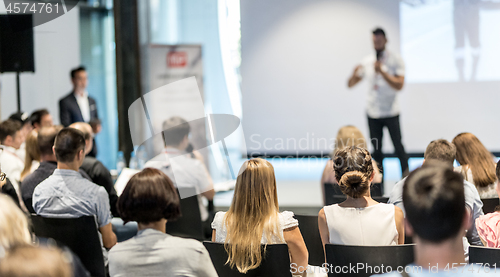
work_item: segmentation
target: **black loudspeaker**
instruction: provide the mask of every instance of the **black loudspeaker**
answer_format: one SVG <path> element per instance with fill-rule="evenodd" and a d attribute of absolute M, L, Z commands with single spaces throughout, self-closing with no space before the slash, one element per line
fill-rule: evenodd
<path fill-rule="evenodd" d="M 35 72 L 34 59 L 34 49 L 33 26 L 33 19 L 31 14 L 18 14 L 14 15 L 0 15 L 0 72 Z"/>

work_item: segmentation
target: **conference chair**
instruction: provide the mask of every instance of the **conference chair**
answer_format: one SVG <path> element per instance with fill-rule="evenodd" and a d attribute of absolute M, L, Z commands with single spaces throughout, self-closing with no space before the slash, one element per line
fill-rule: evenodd
<path fill-rule="evenodd" d="M 413 245 L 374 246 L 362 246 L 344 245 L 326 244 L 325 249 L 328 266 L 328 276 L 357 276 L 361 277 L 393 271 L 404 269 L 406 265 L 411 264 L 414 260 Z"/>
<path fill-rule="evenodd" d="M 320 266 L 325 262 L 324 252 L 318 226 L 318 216 L 302 215 L 295 215 L 295 217 L 298 221 L 300 230 L 309 253 L 309 259 L 308 261 L 309 265 Z"/>
<path fill-rule="evenodd" d="M 198 199 L 194 188 L 178 188 L 179 195 L 194 195 L 192 196 L 180 199 L 180 205 L 182 216 L 177 219 L 172 221 L 168 221 L 166 225 L 166 233 L 176 236 L 186 238 L 192 238 L 201 241 L 206 239 L 204 235 L 200 212 Z"/>
<path fill-rule="evenodd" d="M 338 184 L 328 183 L 323 183 L 325 193 L 324 196 L 324 203 L 327 205 L 337 204 L 343 202 L 347 198 L 341 191 Z M 383 203 L 387 203 L 388 198 L 382 196 L 381 188 L 381 184 L 373 184 L 371 190 L 371 195 L 373 199 L 379 202 Z"/>
<path fill-rule="evenodd" d="M 500 199 L 498 198 L 485 198 L 480 200 L 483 202 L 483 210 L 484 214 L 490 213 L 494 212 L 496 207 L 500 204 Z"/>
<path fill-rule="evenodd" d="M 203 243 L 209 253 L 210 257 L 219 277 L 253 277 L 262 276 L 285 277 L 291 277 L 292 275 L 290 268 L 290 262 L 288 248 L 286 244 L 269 244 L 266 246 L 262 245 L 263 260 L 259 267 L 249 271 L 245 274 L 239 272 L 236 267 L 232 268 L 227 264 L 228 256 L 223 243 L 207 242 L 203 242 Z M 266 250 L 264 255 L 264 246 Z"/>
<path fill-rule="evenodd" d="M 473 245 L 469 246 L 469 263 L 481 263 L 486 266 L 485 264 L 489 264 L 489 267 L 493 270 L 494 267 L 499 267 L 500 265 L 500 249 L 498 248 L 491 248 L 479 246 L 471 246 Z"/>
<path fill-rule="evenodd" d="M 37 237 L 47 238 L 51 238 L 64 245 L 70 248 L 80 259 L 85 268 L 90 272 L 91 276 L 102 277 L 106 277 L 102 246 L 98 234 L 95 216 L 85 216 L 77 218 L 55 218 L 43 217 L 32 213 L 31 218 L 33 225 L 34 232 Z"/>

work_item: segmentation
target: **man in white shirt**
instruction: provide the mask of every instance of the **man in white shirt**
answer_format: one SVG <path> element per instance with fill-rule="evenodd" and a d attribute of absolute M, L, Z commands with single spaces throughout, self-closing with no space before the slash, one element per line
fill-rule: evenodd
<path fill-rule="evenodd" d="M 212 200 L 215 194 L 212 182 L 204 163 L 186 151 L 190 143 L 188 137 L 190 130 L 189 123 L 180 117 L 172 117 L 163 123 L 163 131 L 165 142 L 165 149 L 163 153 L 155 157 L 146 163 L 145 167 L 157 168 L 162 171 L 174 182 L 175 186 L 179 188 L 184 187 L 188 187 L 195 188 L 200 206 L 200 211 L 202 222 L 210 221 L 208 211 L 205 202 Z"/>
<path fill-rule="evenodd" d="M 24 162 L 16 153 L 16 152 L 24 141 L 21 129 L 22 128 L 21 124 L 17 121 L 10 119 L 0 123 L 0 146 L 2 150 L 0 153 L 0 163 L 2 166 L 2 171 L 6 173 L 7 177 L 10 179 L 19 199 L 21 194 L 19 184 L 21 173 L 24 168 Z M 24 204 L 20 200 L 21 205 L 25 210 Z"/>
<path fill-rule="evenodd" d="M 367 97 L 367 114 L 371 140 L 374 148 L 372 156 L 382 169 L 383 156 L 382 149 L 383 129 L 387 126 L 397 155 L 400 160 L 403 176 L 408 175 L 408 158 L 401 140 L 401 133 L 399 119 L 400 110 L 398 102 L 399 91 L 403 88 L 404 84 L 405 67 L 403 61 L 399 55 L 386 49 L 387 39 L 385 33 L 382 29 L 378 28 L 373 31 L 374 53 L 364 58 L 360 65 L 356 67 L 348 82 L 349 89 L 354 86 L 364 78 L 368 79 L 370 83 L 370 88 Z"/>

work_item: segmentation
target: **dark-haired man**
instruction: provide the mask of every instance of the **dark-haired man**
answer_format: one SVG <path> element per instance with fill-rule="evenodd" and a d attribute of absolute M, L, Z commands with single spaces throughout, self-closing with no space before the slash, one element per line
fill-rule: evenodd
<path fill-rule="evenodd" d="M 17 121 L 10 119 L 0 122 L 0 162 L 2 169 L 6 174 L 10 180 L 17 194 L 19 201 L 21 198 L 19 184 L 21 173 L 24 168 L 24 160 L 18 156 L 18 151 L 24 141 L 24 138 L 21 131 L 22 125 Z M 24 210 L 25 209 L 24 204 L 20 203 Z"/>
<path fill-rule="evenodd" d="M 32 125 L 34 129 L 38 131 L 39 130 L 43 127 L 49 127 L 53 125 L 53 122 L 51 114 L 49 113 L 47 109 L 41 109 L 33 112 L 30 116 L 30 120 Z"/>
<path fill-rule="evenodd" d="M 465 204 L 470 210 L 472 221 L 472 227 L 468 231 L 466 236 L 470 244 L 477 245 L 482 245 L 481 241 L 477 232 L 475 224 L 476 219 L 483 214 L 482 208 L 483 204 L 476 188 L 472 183 L 463 180 L 463 184 L 465 193 Z M 438 161 L 450 168 L 453 169 L 453 164 L 456 154 L 456 148 L 452 143 L 443 139 L 439 139 L 433 141 L 428 145 L 424 154 L 424 165 L 430 162 Z M 407 179 L 406 178 L 395 184 L 389 198 L 388 203 L 391 203 L 401 208 L 406 216 L 406 212 L 403 200 L 403 188 L 405 185 Z"/>
<path fill-rule="evenodd" d="M 85 156 L 85 140 L 82 132 L 72 128 L 64 128 L 57 134 L 53 148 L 57 161 L 57 168 L 52 175 L 38 185 L 35 189 L 33 195 L 33 207 L 35 212 L 41 216 L 52 217 L 67 217 L 96 216 L 97 225 L 102 236 L 103 247 L 110 248 L 116 244 L 116 236 L 113 232 L 111 222 L 112 217 L 107 193 L 105 189 L 84 178 L 79 172 Z"/>
<path fill-rule="evenodd" d="M 393 272 L 386 275 L 399 276 L 469 276 L 498 275 L 493 266 L 486 268 L 482 265 L 467 264 L 463 248 L 462 236 L 471 227 L 469 210 L 465 206 L 465 196 L 462 176 L 447 165 L 429 164 L 438 162 L 433 161 L 412 172 L 407 179 L 403 191 L 403 200 L 407 213 L 405 231 L 412 235 L 416 243 L 414 249 L 415 262 L 404 268 L 404 273 L 398 272 Z"/>
<path fill-rule="evenodd" d="M 40 165 L 35 171 L 25 177 L 21 185 L 21 193 L 22 199 L 27 209 L 31 213 L 35 213 L 32 203 L 33 192 L 37 186 L 51 175 L 57 167 L 57 160 L 53 150 L 55 140 L 57 133 L 63 128 L 59 126 L 42 127 L 38 132 L 37 140 L 40 153 Z M 80 172 L 84 178 L 90 180 L 90 177 L 81 169 Z"/>
<path fill-rule="evenodd" d="M 398 102 L 399 92 L 404 86 L 405 65 L 401 57 L 397 54 L 386 49 L 387 40 L 385 31 L 378 27 L 372 32 L 373 36 L 374 52 L 362 60 L 361 64 L 356 67 L 348 82 L 349 89 L 354 86 L 366 77 L 369 81 L 369 91 L 367 97 L 367 113 L 370 136 L 374 149 L 372 156 L 375 161 L 382 167 L 383 162 L 382 143 L 384 126 L 388 129 L 397 155 L 400 161 L 403 176 L 408 175 L 408 157 L 403 146 L 399 118 L 400 110 Z"/>
<path fill-rule="evenodd" d="M 188 122 L 180 117 L 172 117 L 163 122 L 163 133 L 165 141 L 165 149 L 163 153 L 155 157 L 146 163 L 145 167 L 157 168 L 163 171 L 174 183 L 178 187 L 190 187 L 195 188 L 199 201 L 201 218 L 205 223 L 207 234 L 211 233 L 209 214 L 203 198 L 210 200 L 214 197 L 215 193 L 211 179 L 205 166 L 201 161 L 188 155 L 186 150 L 189 145 L 189 141 L 188 136 L 190 132 L 190 126 Z"/>
<path fill-rule="evenodd" d="M 73 91 L 59 101 L 60 123 L 65 127 L 66 127 L 75 122 L 85 122 L 90 123 L 98 120 L 98 113 L 95 99 L 89 96 L 87 91 L 88 81 L 88 76 L 85 67 L 81 66 L 80 67 L 73 69 L 70 74 L 73 87 Z M 90 156 L 96 157 L 97 153 L 97 149 L 94 141 L 94 145 Z"/>

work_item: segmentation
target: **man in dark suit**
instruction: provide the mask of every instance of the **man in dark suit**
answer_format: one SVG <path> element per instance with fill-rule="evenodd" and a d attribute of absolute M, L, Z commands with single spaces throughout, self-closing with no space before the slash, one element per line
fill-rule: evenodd
<path fill-rule="evenodd" d="M 75 122 L 86 122 L 88 123 L 98 121 L 98 116 L 96 102 L 92 97 L 88 96 L 88 92 L 86 90 L 88 83 L 87 73 L 85 68 L 82 66 L 71 71 L 71 79 L 73 86 L 73 91 L 59 101 L 60 123 L 65 127 L 66 127 Z M 94 141 L 94 147 L 89 155 L 95 157 L 97 153 Z"/>

